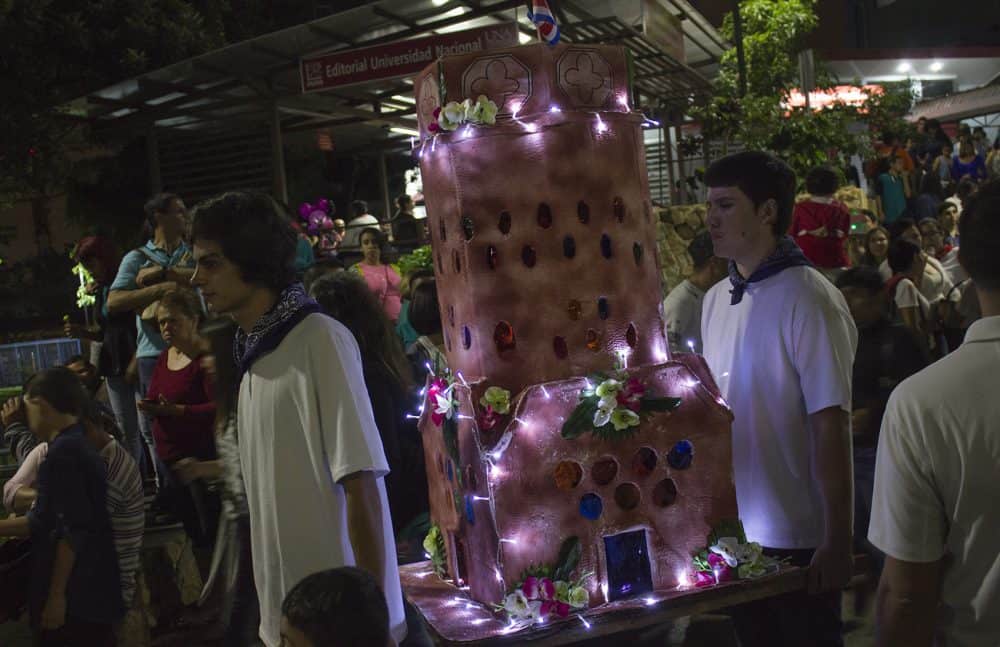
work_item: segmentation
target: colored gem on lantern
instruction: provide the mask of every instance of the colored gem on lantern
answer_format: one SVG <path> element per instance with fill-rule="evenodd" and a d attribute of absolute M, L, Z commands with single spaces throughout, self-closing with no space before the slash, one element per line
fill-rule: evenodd
<path fill-rule="evenodd" d="M 673 469 L 680 470 L 688 469 L 691 465 L 693 460 L 693 444 L 688 440 L 679 440 L 673 447 L 667 455 L 667 462 Z"/>
<path fill-rule="evenodd" d="M 568 348 L 565 339 L 561 336 L 556 336 L 553 340 L 553 350 L 558 359 L 565 359 L 568 355 Z"/>
<path fill-rule="evenodd" d="M 619 223 L 623 223 L 625 216 L 625 207 L 622 198 L 617 195 L 613 200 L 613 210 L 614 216 L 618 221 Z"/>
<path fill-rule="evenodd" d="M 510 213 L 506 211 L 502 211 L 499 217 L 498 226 L 499 231 L 504 235 L 510 234 L 511 226 L 512 221 Z"/>
<path fill-rule="evenodd" d="M 590 210 L 589 205 L 582 200 L 578 202 L 577 209 L 577 213 L 579 221 L 583 224 L 588 224 L 590 220 Z"/>
<path fill-rule="evenodd" d="M 571 236 L 566 236 L 563 241 L 563 253 L 566 258 L 573 258 L 576 253 L 576 246 L 574 238 Z"/>
<path fill-rule="evenodd" d="M 522 261 L 526 267 L 534 267 L 537 261 L 537 255 L 533 247 L 527 245 L 522 248 Z"/>
<path fill-rule="evenodd" d="M 567 311 L 570 319 L 575 321 L 580 319 L 582 312 L 582 306 L 578 300 L 572 299 L 568 303 Z"/>
<path fill-rule="evenodd" d="M 537 222 L 539 226 L 545 229 L 551 227 L 553 220 L 552 210 L 548 204 L 544 203 L 540 203 L 537 210 Z"/>
<path fill-rule="evenodd" d="M 637 331 L 634 324 L 630 323 L 626 331 L 626 342 L 629 346 L 633 348 L 637 345 L 638 341 L 637 336 Z"/>
<path fill-rule="evenodd" d="M 501 321 L 496 326 L 494 332 L 494 341 L 498 352 L 502 352 L 515 349 L 516 344 L 515 335 L 513 327 L 507 321 Z"/>
<path fill-rule="evenodd" d="M 606 234 L 601 236 L 600 245 L 601 253 L 604 258 L 609 259 L 612 257 L 612 245 L 610 237 Z"/>
<path fill-rule="evenodd" d="M 581 497 L 579 509 L 581 516 L 592 521 L 597 520 L 601 516 L 603 509 L 603 504 L 599 496 L 593 493 L 589 493 Z"/>

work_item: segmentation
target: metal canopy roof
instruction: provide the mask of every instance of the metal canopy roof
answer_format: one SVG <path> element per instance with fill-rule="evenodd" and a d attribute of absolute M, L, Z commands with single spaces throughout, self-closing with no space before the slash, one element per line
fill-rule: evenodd
<path fill-rule="evenodd" d="M 534 26 L 527 19 L 524 0 L 448 0 L 435 7 L 440 0 L 380 0 L 201 55 L 101 89 L 69 104 L 70 112 L 106 132 L 133 134 L 148 131 L 151 127 L 190 130 L 237 127 L 240 123 L 270 121 L 277 109 L 282 132 L 335 127 L 340 145 L 353 138 L 355 145 L 371 145 L 372 141 L 389 138 L 388 127 L 414 128 L 415 118 L 410 79 L 386 80 L 302 95 L 299 74 L 299 60 L 301 56 L 364 47 L 431 34 L 438 34 L 516 20 L 524 42 L 535 38 Z M 558 17 L 564 40 L 571 42 L 615 42 L 630 48 L 636 62 L 636 85 L 645 102 L 654 104 L 704 93 L 726 44 L 705 19 L 684 0 L 659 0 L 659 4 L 680 21 L 687 61 L 677 61 L 634 26 L 635 21 L 618 16 L 623 5 L 634 11 L 639 0 L 562 0 Z M 406 145 L 406 138 L 387 141 L 388 146 Z"/>
<path fill-rule="evenodd" d="M 1000 85 L 990 85 L 978 89 L 967 91 L 925 101 L 915 105 L 909 117 L 914 120 L 921 117 L 943 121 L 952 121 L 978 117 L 993 113 L 1000 113 Z"/>

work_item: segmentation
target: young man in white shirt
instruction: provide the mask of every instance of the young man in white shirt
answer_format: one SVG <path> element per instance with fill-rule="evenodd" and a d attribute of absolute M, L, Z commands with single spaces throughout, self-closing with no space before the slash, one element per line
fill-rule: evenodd
<path fill-rule="evenodd" d="M 251 524 L 252 559 L 261 612 L 260 636 L 267 647 L 279 646 L 282 599 L 295 584 L 312 573 L 342 566 L 357 566 L 371 572 L 382 587 L 389 607 L 391 636 L 398 642 L 406 636 L 406 624 L 384 481 L 388 468 L 366 391 L 358 345 L 346 327 L 319 312 L 319 307 L 292 278 L 296 235 L 271 198 L 261 194 L 232 191 L 200 205 L 192 227 L 197 270 L 191 282 L 200 288 L 210 310 L 230 315 L 239 326 L 234 351 L 242 375 L 238 401 L 239 448 Z"/>
<path fill-rule="evenodd" d="M 843 295 L 810 263 L 786 233 L 791 220 L 796 176 L 786 164 L 763 152 L 744 152 L 719 159 L 707 170 L 709 228 L 716 255 L 729 259 L 729 280 L 716 285 L 706 294 L 702 319 L 704 355 L 734 413 L 733 434 L 734 477 L 739 509 L 749 539 L 760 542 L 767 552 L 808 570 L 808 595 L 796 592 L 738 608 L 733 615 L 743 647 L 841 646 L 840 591 L 850 579 L 852 567 L 852 474 L 850 424 L 852 367 L 858 335 Z"/>
<path fill-rule="evenodd" d="M 903 382 L 890 396 L 880 434 L 869 540 L 887 556 L 879 587 L 876 621 L 876 645 L 974 647 L 1000 644 L 1000 512 L 995 500 L 1000 471 L 1000 400 L 997 396 L 1000 379 L 1000 180 L 983 184 L 977 193 L 967 199 L 959 224 L 962 242 L 958 258 L 974 282 L 984 316 L 969 327 L 963 344 L 951 354 Z"/>
<path fill-rule="evenodd" d="M 678 285 L 668 294 L 663 303 L 663 316 L 665 331 L 672 353 L 701 352 L 703 347 L 701 335 L 701 316 L 704 297 L 707 290 L 713 285 L 724 278 L 727 274 L 726 261 L 714 256 L 710 234 L 706 231 L 697 235 L 687 247 L 693 263 L 693 273 Z"/>

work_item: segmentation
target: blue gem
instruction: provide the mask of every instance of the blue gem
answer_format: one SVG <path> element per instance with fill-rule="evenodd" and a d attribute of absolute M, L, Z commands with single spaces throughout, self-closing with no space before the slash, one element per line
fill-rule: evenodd
<path fill-rule="evenodd" d="M 667 459 L 668 463 L 673 469 L 682 470 L 689 468 L 693 460 L 693 446 L 691 442 L 687 440 L 682 440 L 677 442 L 667 455 Z"/>
<path fill-rule="evenodd" d="M 589 520 L 596 520 L 601 516 L 603 508 L 603 504 L 599 496 L 592 493 L 588 493 L 583 496 L 580 501 L 580 515 Z"/>
<path fill-rule="evenodd" d="M 470 525 L 475 525 L 475 515 L 473 507 L 473 498 L 467 494 L 465 497 L 465 513 L 468 521 Z"/>

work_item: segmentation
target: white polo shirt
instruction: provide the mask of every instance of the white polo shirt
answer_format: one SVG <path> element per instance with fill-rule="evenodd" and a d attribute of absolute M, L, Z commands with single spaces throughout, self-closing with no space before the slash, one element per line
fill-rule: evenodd
<path fill-rule="evenodd" d="M 1000 476 L 1000 315 L 973 322 L 962 345 L 954 352 L 901 383 L 890 397 L 882 424 L 878 450 L 869 540 L 884 553 L 898 560 L 923 563 L 946 559 L 942 595 L 943 612 L 939 614 L 939 646 L 972 647 L 1000 645 L 1000 507 L 996 505 Z"/>
<path fill-rule="evenodd" d="M 852 369 L 858 333 L 842 294 L 821 273 L 810 267 L 792 267 L 764 280 L 749 284 L 740 304 L 730 305 L 730 281 L 721 281 L 706 294 L 702 320 L 704 355 L 724 396 L 733 411 L 733 466 L 739 512 L 749 538 L 771 548 L 816 548 L 823 542 L 825 529 L 821 494 L 812 467 L 809 415 L 834 406 L 850 413 Z"/>

